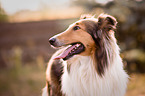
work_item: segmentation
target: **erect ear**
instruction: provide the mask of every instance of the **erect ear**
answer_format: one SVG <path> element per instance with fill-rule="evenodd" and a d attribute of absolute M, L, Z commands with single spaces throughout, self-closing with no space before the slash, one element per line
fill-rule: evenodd
<path fill-rule="evenodd" d="M 98 16 L 98 28 L 104 31 L 109 31 L 115 29 L 116 29 L 117 22 L 115 18 L 113 16 L 105 14 L 102 14 Z"/>
<path fill-rule="evenodd" d="M 81 15 L 80 19 L 85 19 L 90 18 L 94 18 L 95 15 L 91 16 L 93 15 L 88 14 L 85 14 Z"/>

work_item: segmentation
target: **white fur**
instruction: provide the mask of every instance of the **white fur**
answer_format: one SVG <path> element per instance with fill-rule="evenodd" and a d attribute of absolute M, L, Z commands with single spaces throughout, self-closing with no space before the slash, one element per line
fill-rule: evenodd
<path fill-rule="evenodd" d="M 42 96 L 50 96 L 48 94 L 47 87 L 46 85 L 42 90 Z"/>
<path fill-rule="evenodd" d="M 106 67 L 105 73 L 102 78 L 99 76 L 96 71 L 93 64 L 94 62 L 93 58 L 90 56 L 81 56 L 79 55 L 75 56 L 69 60 L 68 61 L 64 61 L 64 73 L 62 77 L 62 92 L 68 96 L 123 96 L 125 95 L 126 87 L 127 89 L 128 76 L 124 70 L 122 60 L 119 54 L 119 48 L 116 42 L 116 39 L 114 38 L 113 37 L 110 41 L 110 46 L 109 43 L 104 38 L 104 43 L 105 49 L 107 53 L 108 60 L 109 64 L 107 69 Z M 70 67 L 70 73 L 67 68 L 68 64 Z"/>
<path fill-rule="evenodd" d="M 64 73 L 62 77 L 62 90 L 66 95 L 67 96 L 124 96 L 128 79 L 128 75 L 126 73 L 123 69 L 123 66 L 122 61 L 119 55 L 117 55 L 111 65 L 106 71 L 103 77 L 100 77 L 96 72 L 93 65 L 93 61 L 91 57 L 89 56 L 81 56 L 77 55 L 79 56 L 75 56 L 72 61 L 71 64 L 70 72 L 67 71 L 67 64 L 64 64 L 65 68 L 64 69 Z M 67 63 L 66 61 L 63 63 Z"/>
<path fill-rule="evenodd" d="M 123 67 L 122 59 L 120 57 L 119 52 L 119 48 L 116 42 L 116 40 L 114 36 L 114 32 L 110 32 L 109 36 L 113 38 L 106 37 L 108 36 L 103 37 L 103 43 L 105 50 L 107 56 L 108 68 L 105 68 L 105 71 L 102 77 L 96 72 L 94 65 L 93 55 L 87 56 L 82 56 L 78 55 L 74 56 L 68 60 L 67 61 L 63 61 L 64 67 L 64 72 L 61 79 L 61 92 L 67 96 L 123 96 L 125 95 L 126 87 L 127 89 L 128 76 L 124 70 Z M 47 93 L 46 95 L 43 96 L 47 96 Z M 45 72 L 48 73 L 48 72 L 49 71 Z M 45 90 L 47 90 L 46 87 Z M 49 67 L 48 68 L 49 70 Z M 44 93 L 45 95 L 45 92 Z"/>

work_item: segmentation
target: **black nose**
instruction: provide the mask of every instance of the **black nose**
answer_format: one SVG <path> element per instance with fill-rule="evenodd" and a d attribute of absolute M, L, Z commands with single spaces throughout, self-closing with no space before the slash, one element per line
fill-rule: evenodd
<path fill-rule="evenodd" d="M 57 40 L 54 38 L 50 38 L 49 41 L 49 42 L 52 46 L 55 42 Z"/>

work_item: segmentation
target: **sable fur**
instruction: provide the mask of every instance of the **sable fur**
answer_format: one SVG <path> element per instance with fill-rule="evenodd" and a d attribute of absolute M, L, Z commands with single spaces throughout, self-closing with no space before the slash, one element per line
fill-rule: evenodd
<path fill-rule="evenodd" d="M 120 50 L 118 46 L 114 35 L 114 31 L 116 28 L 117 22 L 115 18 L 109 15 L 105 14 L 102 14 L 97 17 L 99 18 L 94 18 L 94 16 L 86 15 L 81 16 L 80 20 L 72 24 L 67 30 L 60 34 L 53 36 L 56 40 L 55 44 L 55 47 L 62 46 L 76 42 L 80 42 L 84 44 L 85 48 L 85 51 L 65 61 L 61 60 L 56 61 L 52 58 L 58 55 L 65 50 L 65 48 L 58 51 L 53 55 L 48 65 L 48 67 L 46 73 L 46 77 L 47 81 L 46 86 L 44 89 L 43 96 L 63 96 L 61 95 L 68 96 L 122 96 L 126 93 L 125 92 L 127 86 L 128 76 L 124 70 L 123 69 L 123 65 L 121 57 L 120 59 L 119 50 Z M 80 28 L 79 30 L 75 31 L 72 29 L 76 26 L 79 26 Z"/>

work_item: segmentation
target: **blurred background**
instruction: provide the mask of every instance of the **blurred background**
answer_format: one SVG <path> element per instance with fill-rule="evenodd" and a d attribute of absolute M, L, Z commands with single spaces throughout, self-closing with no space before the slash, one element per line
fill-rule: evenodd
<path fill-rule="evenodd" d="M 130 76 L 127 92 L 125 96 L 145 96 L 145 1 L 143 0 L 0 0 L 0 96 L 41 96 L 41 90 L 45 85 L 45 72 L 47 65 L 47 63 L 51 56 L 56 50 L 50 47 L 48 40 L 51 36 L 63 31 L 72 23 L 79 19 L 81 14 L 96 14 L 96 18 L 100 13 L 106 13 L 112 15 L 117 18 L 118 24 L 116 33 L 116 37 L 119 45 L 121 49 L 121 56 L 123 59 L 124 65 L 127 72 Z"/>

